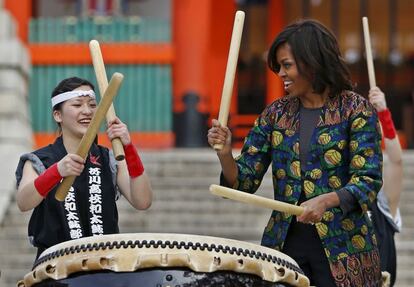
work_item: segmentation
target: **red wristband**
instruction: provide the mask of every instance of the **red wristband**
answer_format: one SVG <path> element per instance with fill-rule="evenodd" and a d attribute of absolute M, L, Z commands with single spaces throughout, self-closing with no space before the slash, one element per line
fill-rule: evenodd
<path fill-rule="evenodd" d="M 144 168 L 141 160 L 135 147 L 132 143 L 129 144 L 124 146 L 125 156 L 125 158 L 129 174 L 131 178 L 134 178 L 139 176 L 143 174 L 144 170 Z"/>
<path fill-rule="evenodd" d="M 389 109 L 385 109 L 385 110 L 378 112 L 379 119 L 382 126 L 384 137 L 390 139 L 394 139 L 396 136 L 396 132 L 392 118 Z"/>
<path fill-rule="evenodd" d="M 40 175 L 34 180 L 34 185 L 36 189 L 41 196 L 46 197 L 49 192 L 53 189 L 53 187 L 61 181 L 62 177 L 59 173 L 57 166 L 57 162 L 47 169 Z"/>

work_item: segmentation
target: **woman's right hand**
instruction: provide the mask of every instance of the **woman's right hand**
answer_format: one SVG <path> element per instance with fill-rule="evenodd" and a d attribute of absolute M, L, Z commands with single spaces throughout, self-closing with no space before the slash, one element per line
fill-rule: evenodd
<path fill-rule="evenodd" d="M 214 145 L 218 144 L 223 146 L 222 150 L 217 150 L 217 154 L 220 155 L 231 154 L 231 139 L 232 135 L 228 127 L 222 127 L 219 121 L 213 118 L 212 123 L 212 127 L 208 130 L 208 134 L 207 136 L 209 145 L 214 148 Z"/>
<path fill-rule="evenodd" d="M 58 168 L 59 173 L 62 177 L 73 176 L 79 176 L 82 172 L 84 168 L 85 160 L 80 156 L 76 154 L 67 154 L 66 156 L 59 161 L 57 166 Z"/>

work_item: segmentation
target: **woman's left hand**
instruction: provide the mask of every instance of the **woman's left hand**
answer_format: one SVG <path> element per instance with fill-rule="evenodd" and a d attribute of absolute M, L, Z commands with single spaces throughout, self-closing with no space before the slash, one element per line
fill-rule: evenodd
<path fill-rule="evenodd" d="M 299 222 L 311 224 L 321 221 L 323 215 L 326 210 L 326 202 L 324 199 L 324 195 L 320 195 L 320 196 L 315 197 L 304 202 L 300 205 L 300 206 L 304 207 L 304 211 L 303 214 L 297 217 L 297 221 Z"/>
<path fill-rule="evenodd" d="M 115 138 L 119 138 L 124 146 L 129 144 L 132 142 L 131 141 L 128 129 L 126 124 L 125 124 L 117 117 L 115 117 L 112 121 L 108 123 L 107 134 L 109 138 L 111 141 Z"/>
<path fill-rule="evenodd" d="M 369 90 L 368 100 L 369 98 L 370 103 L 374 106 L 378 113 L 386 109 L 387 107 L 385 98 L 385 94 L 377 87 L 374 87 Z"/>

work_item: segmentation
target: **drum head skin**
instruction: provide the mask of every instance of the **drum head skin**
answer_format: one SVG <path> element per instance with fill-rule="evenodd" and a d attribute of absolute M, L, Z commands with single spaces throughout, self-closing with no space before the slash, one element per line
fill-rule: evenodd
<path fill-rule="evenodd" d="M 309 286 L 309 280 L 303 273 L 294 260 L 282 253 L 272 249 L 254 244 L 230 239 L 215 237 L 180 234 L 148 233 L 137 233 L 133 234 L 117 234 L 89 237 L 68 241 L 54 246 L 44 251 L 35 263 L 32 271 L 25 275 L 24 279 L 18 283 L 17 287 L 42 286 L 78 286 L 75 281 L 83 282 L 83 286 L 91 286 L 83 280 L 92 280 L 95 286 L 141 286 L 145 282 L 145 286 L 258 286 L 292 286 L 305 287 Z M 148 279 L 135 285 L 107 285 L 111 280 L 130 280 L 136 276 Z M 104 280 L 105 285 L 97 284 L 97 280 Z M 162 282 L 169 278 L 175 282 Z M 153 281 L 145 281 L 153 277 Z M 118 279 L 111 279 L 119 275 Z M 98 273 L 97 277 L 91 276 Z"/>

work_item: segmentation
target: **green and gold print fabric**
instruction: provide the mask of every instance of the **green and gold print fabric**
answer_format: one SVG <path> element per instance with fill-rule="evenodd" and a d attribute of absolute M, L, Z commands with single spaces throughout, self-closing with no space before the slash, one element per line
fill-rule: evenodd
<path fill-rule="evenodd" d="M 256 121 L 246 139 L 240 155 L 236 159 L 239 172 L 237 181 L 234 188 L 251 193 L 257 190 L 269 166 L 272 165 L 272 176 L 275 199 L 296 204 L 303 191 L 307 199 L 344 188 L 357 199 L 358 206 L 355 210 L 344 215 L 339 207 L 328 209 L 320 222 L 315 225 L 320 237 L 332 270 L 340 279 L 342 268 L 348 269 L 351 264 L 359 264 L 356 273 L 363 277 L 363 264 L 376 267 L 378 265 L 376 245 L 376 239 L 366 212 L 382 185 L 382 170 L 381 131 L 375 110 L 367 100 L 352 92 L 346 91 L 339 95 L 331 96 L 323 107 L 316 127 L 311 138 L 306 166 L 301 166 L 299 156 L 299 99 L 295 97 L 285 97 L 276 101 L 266 108 Z M 292 216 L 274 210 L 264 231 L 261 244 L 281 251 Z"/>

